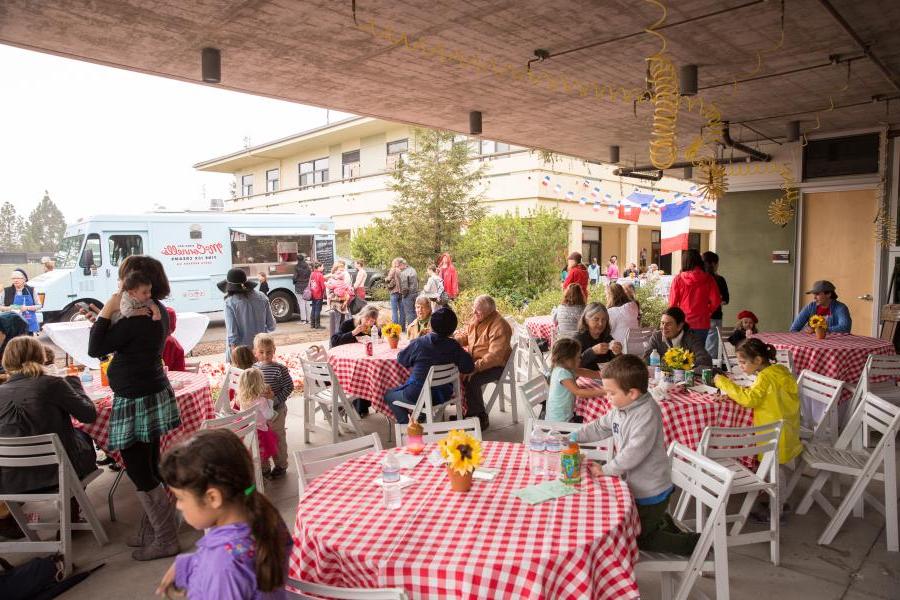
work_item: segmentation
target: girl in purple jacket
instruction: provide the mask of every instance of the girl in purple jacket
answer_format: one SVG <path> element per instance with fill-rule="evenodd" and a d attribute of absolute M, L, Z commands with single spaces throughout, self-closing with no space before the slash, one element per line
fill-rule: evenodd
<path fill-rule="evenodd" d="M 286 526 L 277 511 L 267 498 L 255 489 L 253 464 L 250 455 L 239 438 L 228 430 L 202 430 L 166 454 L 161 462 L 161 475 L 178 502 L 177 506 L 188 523 L 196 529 L 207 529 L 206 535 L 196 543 L 196 553 L 178 555 L 161 582 L 155 593 L 168 596 L 171 591 L 181 591 L 188 599 L 247 600 L 279 600 L 289 598 L 284 588 L 287 572 L 287 558 L 292 542 Z"/>

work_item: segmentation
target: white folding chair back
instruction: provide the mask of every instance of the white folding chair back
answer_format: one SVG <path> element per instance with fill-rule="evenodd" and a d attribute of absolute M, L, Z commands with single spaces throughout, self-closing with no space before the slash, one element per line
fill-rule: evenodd
<path fill-rule="evenodd" d="M 801 456 L 802 462 L 818 473 L 797 508 L 797 514 L 806 514 L 814 501 L 832 518 L 817 541 L 822 545 L 831 543 L 852 510 L 861 518 L 863 501 L 868 502 L 885 517 L 887 547 L 889 551 L 899 552 L 896 447 L 896 440 L 900 424 L 900 407 L 869 393 L 862 400 L 835 444 L 811 443 L 806 445 Z M 841 476 L 851 478 L 851 485 L 836 510 L 820 490 L 831 477 L 838 481 Z M 867 487 L 874 480 L 883 482 L 884 496 L 883 503 L 867 492 Z M 872 450 L 866 450 L 872 442 L 869 435 L 873 430 L 882 436 Z M 795 472 L 789 485 L 791 491 L 803 470 L 802 465 Z"/>
<path fill-rule="evenodd" d="M 99 470 L 94 471 L 83 479 L 79 479 L 56 433 L 28 437 L 0 438 L 0 469 L 33 469 L 37 467 L 56 467 L 58 490 L 39 493 L 0 493 L 0 501 L 5 502 L 18 526 L 26 536 L 23 540 L 0 542 L 0 555 L 8 553 L 60 553 L 63 557 L 65 577 L 72 571 L 72 546 L 71 535 L 73 530 L 91 530 L 100 546 L 108 543 L 108 537 L 84 489 L 86 485 L 100 474 Z M 22 509 L 25 502 L 55 501 L 58 511 L 58 522 L 30 522 Z M 87 523 L 73 522 L 70 501 L 73 497 L 86 517 Z M 39 530 L 59 531 L 59 540 L 43 541 L 35 533 Z"/>
<path fill-rule="evenodd" d="M 521 401 L 522 408 L 526 415 L 526 419 L 539 420 L 541 413 L 540 406 L 546 402 L 549 394 L 549 386 L 546 379 L 543 375 L 538 375 L 530 380 L 518 384 L 518 394 Z"/>
<path fill-rule="evenodd" d="M 495 386 L 486 405 L 486 415 L 490 413 L 495 402 L 499 401 L 499 408 L 501 412 L 505 412 L 505 400 L 508 386 L 509 394 L 508 398 L 511 406 L 512 419 L 514 423 L 518 423 L 517 392 L 516 379 L 515 375 L 516 371 L 516 360 L 517 346 L 514 338 L 511 348 L 511 352 L 500 378 L 495 382 Z M 513 332 L 517 331 L 514 327 Z"/>
<path fill-rule="evenodd" d="M 718 353 L 717 358 L 720 366 L 724 366 L 726 370 L 731 370 L 736 363 L 736 355 L 734 346 L 727 339 L 734 333 L 735 327 L 717 327 L 718 341 Z"/>
<path fill-rule="evenodd" d="M 293 579 L 288 579 L 288 586 L 298 589 L 300 593 L 292 592 L 287 593 L 289 597 L 301 600 L 396 600 L 408 600 L 408 596 L 403 589 L 397 588 L 343 588 L 327 585 L 300 581 Z"/>
<path fill-rule="evenodd" d="M 349 430 L 358 434 L 362 434 L 359 416 L 349 397 L 344 392 L 329 362 L 313 362 L 301 358 L 301 363 L 304 375 L 304 442 L 309 443 L 309 433 L 318 430 L 331 434 L 333 443 L 337 443 L 342 424 L 342 415 L 347 418 L 346 426 Z M 329 424 L 330 428 L 316 426 L 316 410 L 321 412 Z"/>
<path fill-rule="evenodd" d="M 461 430 L 471 435 L 480 441 L 482 440 L 482 433 L 479 418 L 471 418 L 447 422 L 423 423 L 423 439 L 426 444 L 435 443 L 446 436 L 449 431 L 454 430 Z M 397 442 L 397 447 L 402 447 L 406 445 L 408 436 L 407 433 L 407 425 L 395 424 L 394 426 Z"/>
<path fill-rule="evenodd" d="M 715 572 L 716 600 L 729 600 L 727 541 L 725 516 L 727 500 L 731 489 L 734 473 L 724 466 L 687 448 L 675 441 L 668 450 L 672 461 L 672 480 L 674 485 L 697 500 L 697 513 L 708 511 L 709 515 L 701 530 L 699 539 L 692 555 L 688 557 L 673 554 L 641 551 L 639 561 L 635 567 L 637 572 L 658 572 L 662 577 L 662 599 L 687 600 L 701 572 Z M 706 560 L 711 547 L 714 553 L 714 560 Z"/>
<path fill-rule="evenodd" d="M 314 362 L 327 362 L 328 357 L 327 354 L 327 350 L 323 346 L 315 345 L 311 345 L 304 353 L 304 357 L 307 361 Z"/>
<path fill-rule="evenodd" d="M 523 442 L 527 445 L 529 437 L 536 428 L 545 435 L 552 432 L 564 435 L 567 439 L 570 433 L 580 430 L 585 424 L 532 419 L 528 418 L 523 433 Z M 614 453 L 613 442 L 611 437 L 604 440 L 591 442 L 579 442 L 580 449 L 585 458 L 605 463 L 612 459 Z"/>
<path fill-rule="evenodd" d="M 392 404 L 406 408 L 411 412 L 410 421 L 418 421 L 418 416 L 424 411 L 427 423 L 433 423 L 439 415 L 443 421 L 444 412 L 447 406 L 454 405 L 459 420 L 462 416 L 459 405 L 461 394 L 459 372 L 455 364 L 443 364 L 441 365 L 434 365 L 430 368 L 415 404 L 397 401 Z M 432 387 L 450 384 L 453 386 L 451 398 L 446 402 L 438 404 L 433 403 Z"/>
<path fill-rule="evenodd" d="M 232 405 L 232 400 L 237 394 L 239 379 L 244 370 L 231 366 L 229 366 L 223 379 L 219 394 L 214 409 L 217 416 L 226 416 L 234 413 Z"/>
<path fill-rule="evenodd" d="M 648 345 L 651 337 L 655 331 L 654 329 L 636 328 L 631 328 L 626 331 L 624 346 L 625 348 L 625 353 L 643 356 L 644 352 Z"/>
<path fill-rule="evenodd" d="M 844 382 L 804 369 L 797 381 L 799 390 L 801 422 L 800 435 L 801 439 L 834 444 L 838 438 L 839 428 L 838 400 L 841 396 L 844 386 Z"/>
<path fill-rule="evenodd" d="M 790 350 L 786 349 L 776 349 L 776 363 L 782 365 L 788 369 L 794 375 L 793 361 L 792 354 Z"/>
<path fill-rule="evenodd" d="M 854 413 L 861 400 L 867 394 L 871 393 L 888 402 L 900 405 L 900 388 L 898 384 L 900 380 L 900 355 L 883 355 L 869 354 L 855 391 L 850 408 L 850 414 Z M 886 378 L 887 381 L 875 383 L 872 379 Z"/>
<path fill-rule="evenodd" d="M 308 482 L 329 469 L 353 458 L 373 452 L 378 452 L 382 450 L 381 440 L 376 432 L 371 434 L 346 441 L 324 446 L 298 450 L 294 452 L 294 457 L 297 468 L 298 478 L 299 494 L 302 495 Z"/>
<path fill-rule="evenodd" d="M 201 425 L 201 429 L 228 429 L 237 435 L 244 443 L 251 455 L 253 461 L 256 487 L 259 492 L 264 492 L 264 479 L 262 475 L 262 464 L 257 433 L 257 420 L 256 409 L 252 407 L 243 411 L 222 417 L 205 420 Z"/>
<path fill-rule="evenodd" d="M 550 372 L 543 355 L 538 347 L 537 341 L 524 326 L 519 331 L 515 338 L 515 347 L 518 351 L 515 362 L 515 372 L 514 376 L 517 381 L 527 381 L 539 374 L 549 377 Z"/>
<path fill-rule="evenodd" d="M 730 495 L 746 495 L 738 513 L 726 514 L 726 522 L 734 523 L 727 539 L 729 547 L 757 543 L 769 543 L 771 560 L 776 567 L 780 561 L 780 510 L 783 500 L 779 496 L 778 445 L 784 421 L 779 421 L 765 425 L 737 428 L 717 427 L 705 427 L 698 449 L 700 454 L 714 460 L 729 469 L 734 475 Z M 768 494 L 770 501 L 770 522 L 768 530 L 748 533 L 741 533 L 759 493 Z M 691 498 L 685 493 L 681 493 L 675 511 L 675 518 L 686 523 L 684 516 Z M 762 455 L 756 471 L 749 470 L 739 459 Z M 697 517 L 702 519 L 702 510 Z"/>
<path fill-rule="evenodd" d="M 518 330 L 523 327 L 514 317 L 510 316 L 506 316 L 505 319 L 510 326 L 512 330 L 514 337 Z"/>

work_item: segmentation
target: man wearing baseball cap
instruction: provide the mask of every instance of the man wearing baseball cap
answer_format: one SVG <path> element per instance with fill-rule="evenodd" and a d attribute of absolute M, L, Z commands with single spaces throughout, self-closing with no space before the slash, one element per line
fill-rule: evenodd
<path fill-rule="evenodd" d="M 852 326 L 852 321 L 848 307 L 843 303 L 837 301 L 838 296 L 834 284 L 826 280 L 819 280 L 814 283 L 811 290 L 805 292 L 814 296 L 814 301 L 803 307 L 791 325 L 791 332 L 799 332 L 808 326 L 808 322 L 811 316 L 816 315 L 825 316 L 828 327 L 828 331 L 838 333 L 850 333 Z"/>

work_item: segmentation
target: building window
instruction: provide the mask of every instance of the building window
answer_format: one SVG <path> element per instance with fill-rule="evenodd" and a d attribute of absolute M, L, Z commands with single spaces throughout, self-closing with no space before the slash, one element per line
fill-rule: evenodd
<path fill-rule="evenodd" d="M 242 196 L 247 197 L 253 195 L 253 175 L 252 174 L 248 175 L 243 175 L 241 178 L 241 184 Z"/>
<path fill-rule="evenodd" d="M 280 169 L 272 169 L 266 171 L 266 193 L 279 191 L 280 175 Z"/>
<path fill-rule="evenodd" d="M 360 168 L 360 150 L 354 150 L 356 151 L 345 152 L 342 156 L 342 177 L 345 179 L 351 179 L 359 176 Z"/>
<path fill-rule="evenodd" d="M 467 154 L 471 154 L 479 148 L 478 144 L 479 140 L 475 139 L 471 139 L 464 135 L 459 134 L 454 136 L 453 143 L 454 146 L 460 145 L 465 146 L 467 150 Z"/>
<path fill-rule="evenodd" d="M 408 154 L 408 138 L 387 143 L 387 158 L 386 165 L 388 170 L 393 170 L 401 160 L 402 161 L 406 162 Z"/>
<path fill-rule="evenodd" d="M 480 154 L 485 155 L 500 153 L 505 153 L 510 151 L 510 144 L 488 140 L 481 140 L 481 149 Z"/>
<path fill-rule="evenodd" d="M 689 232 L 688 243 L 689 249 L 694 250 L 701 251 L 701 233 Z"/>
<path fill-rule="evenodd" d="M 111 266 L 118 266 L 128 256 L 143 254 L 142 239 L 140 235 L 110 235 L 108 239 L 109 249 L 109 257 Z"/>
<path fill-rule="evenodd" d="M 329 180 L 328 167 L 328 158 L 326 157 L 311 161 L 299 163 L 299 186 L 302 187 L 325 183 Z"/>
<path fill-rule="evenodd" d="M 602 231 L 600 227 L 588 227 L 586 226 L 582 228 L 582 253 L 584 264 L 591 264 L 592 259 L 597 258 L 600 263 L 601 261 L 600 251 L 601 253 Z"/>

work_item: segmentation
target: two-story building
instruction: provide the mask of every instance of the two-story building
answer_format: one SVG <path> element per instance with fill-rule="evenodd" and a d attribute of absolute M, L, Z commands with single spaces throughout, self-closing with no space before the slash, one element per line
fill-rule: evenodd
<path fill-rule="evenodd" d="M 395 194 L 390 188 L 392 168 L 408 153 L 415 139 L 411 126 L 358 116 L 195 164 L 196 170 L 234 174 L 237 196 L 225 201 L 225 211 L 281 212 L 292 211 L 332 217 L 336 227 L 338 251 L 346 256 L 353 231 L 369 225 L 374 217 L 387 217 Z M 678 255 L 660 256 L 660 203 L 673 200 L 676 194 L 691 196 L 693 183 L 667 176 L 655 183 L 613 176 L 616 167 L 558 155 L 548 156 L 536 151 L 499 142 L 459 136 L 459 143 L 468 143 L 472 161 L 486 164 L 483 199 L 490 213 L 520 212 L 541 207 L 557 207 L 570 221 L 570 248 L 581 249 L 586 261 L 596 257 L 603 265 L 610 255 L 617 255 L 621 263 L 638 263 L 643 249 L 648 261 L 657 263 L 667 273 L 681 261 Z M 701 251 L 715 248 L 715 206 L 698 201 L 691 215 L 689 245 Z M 619 203 L 635 192 L 654 195 L 655 201 L 642 208 L 637 223 L 619 217 Z"/>

